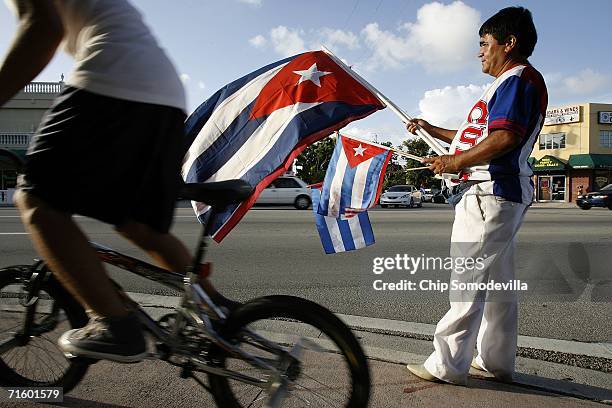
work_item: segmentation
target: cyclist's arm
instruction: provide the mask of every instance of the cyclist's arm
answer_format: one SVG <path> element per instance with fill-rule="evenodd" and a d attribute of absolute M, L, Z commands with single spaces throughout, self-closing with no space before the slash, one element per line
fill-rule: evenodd
<path fill-rule="evenodd" d="M 15 0 L 19 22 L 12 44 L 0 66 L 0 106 L 4 105 L 7 101 L 36 77 L 46 66 L 51 60 L 63 38 L 64 31 L 61 19 L 55 6 L 55 0 Z"/>

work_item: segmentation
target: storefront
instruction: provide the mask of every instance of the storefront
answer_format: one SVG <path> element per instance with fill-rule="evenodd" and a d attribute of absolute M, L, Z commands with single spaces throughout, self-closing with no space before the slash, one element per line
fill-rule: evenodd
<path fill-rule="evenodd" d="M 547 155 L 538 160 L 532 160 L 532 167 L 535 174 L 534 179 L 534 183 L 536 187 L 536 200 L 545 202 L 552 201 L 556 201 L 563 202 L 567 200 L 568 179 L 567 175 L 568 167 L 567 163 L 553 156 Z"/>
<path fill-rule="evenodd" d="M 580 154 L 571 156 L 568 163 L 572 170 L 572 182 L 573 188 L 577 191 L 582 185 L 584 192 L 597 191 L 609 184 L 612 184 L 612 154 Z"/>

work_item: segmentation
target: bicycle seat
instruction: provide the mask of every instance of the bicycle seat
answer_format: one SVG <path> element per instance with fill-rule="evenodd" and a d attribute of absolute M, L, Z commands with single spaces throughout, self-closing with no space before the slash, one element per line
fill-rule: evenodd
<path fill-rule="evenodd" d="M 186 183 L 180 188 L 179 199 L 186 199 L 205 203 L 214 208 L 223 208 L 228 206 L 228 205 L 241 202 L 251 195 L 253 188 L 248 182 L 238 179 L 225 181 L 206 183 Z"/>

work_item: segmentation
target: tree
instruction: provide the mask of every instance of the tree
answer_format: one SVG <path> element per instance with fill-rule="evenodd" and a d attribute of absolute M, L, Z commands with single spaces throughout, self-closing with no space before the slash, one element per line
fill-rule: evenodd
<path fill-rule="evenodd" d="M 433 172 L 429 170 L 423 170 L 419 171 L 406 171 L 406 183 L 419 187 L 422 185 L 431 188 L 431 186 L 436 184 Z M 431 156 L 433 153 L 428 144 L 421 138 L 413 138 L 415 139 L 404 140 L 402 143 L 403 150 L 414 155 L 421 157 Z M 416 160 L 408 159 L 406 161 L 405 168 L 421 167 L 424 165 Z"/>
<path fill-rule="evenodd" d="M 335 146 L 336 141 L 336 137 L 327 137 L 307 147 L 297 158 L 297 165 L 302 167 L 297 172 L 297 176 L 309 184 L 319 183 L 323 181 L 329 163 Z"/>

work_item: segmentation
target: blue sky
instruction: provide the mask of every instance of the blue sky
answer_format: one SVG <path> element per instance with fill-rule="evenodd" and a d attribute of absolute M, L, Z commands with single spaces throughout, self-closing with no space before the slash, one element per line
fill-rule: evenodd
<path fill-rule="evenodd" d="M 260 67 L 287 56 L 325 44 L 382 92 L 411 115 L 424 117 L 436 124 L 455 127 L 492 78 L 482 73 L 476 56 L 478 48 L 477 31 L 483 21 L 501 8 L 517 4 L 491 0 L 474 0 L 433 2 L 409 0 L 312 0 L 307 2 L 282 0 L 133 0 L 175 63 L 187 90 L 190 112 L 220 87 Z M 609 51 L 612 40 L 609 19 L 612 14 L 612 0 L 568 1 L 525 0 L 519 4 L 532 10 L 539 36 L 538 43 L 530 62 L 545 75 L 550 95 L 549 107 L 581 102 L 612 102 L 612 56 Z M 351 125 L 346 132 L 370 139 L 376 134 L 379 141 L 391 141 L 397 145 L 407 136 L 399 119 L 386 109 Z M 0 7 L 0 54 L 8 48 L 15 26 L 15 19 L 6 7 Z M 58 81 L 61 73 L 69 74 L 70 58 L 60 54 L 36 80 Z"/>

